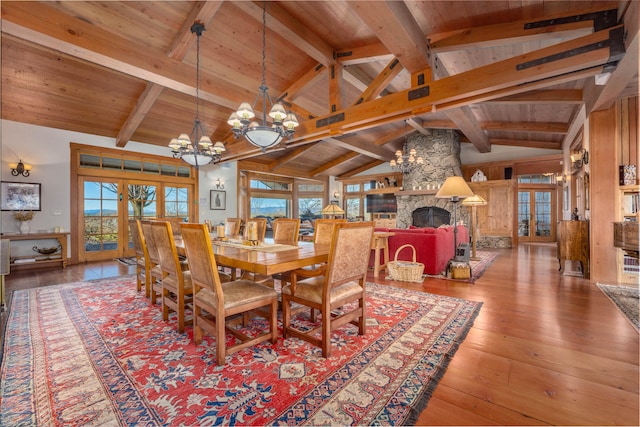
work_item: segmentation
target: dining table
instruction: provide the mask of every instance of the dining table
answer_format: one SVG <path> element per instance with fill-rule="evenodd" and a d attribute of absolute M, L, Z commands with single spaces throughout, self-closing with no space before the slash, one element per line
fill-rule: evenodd
<path fill-rule="evenodd" d="M 241 270 L 249 272 L 268 276 L 295 270 L 304 267 L 327 262 L 330 245 L 298 241 L 294 243 L 290 242 L 285 243 L 267 239 L 257 244 L 250 244 L 239 239 L 231 239 L 219 240 L 213 237 L 212 244 L 215 259 L 218 266 Z M 175 243 L 179 255 L 185 255 L 183 242 L 176 238 Z"/>

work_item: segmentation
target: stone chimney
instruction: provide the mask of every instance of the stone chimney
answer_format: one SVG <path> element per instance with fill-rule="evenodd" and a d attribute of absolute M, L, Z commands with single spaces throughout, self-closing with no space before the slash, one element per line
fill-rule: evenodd
<path fill-rule="evenodd" d="M 432 194 L 397 195 L 398 208 L 397 215 L 397 226 L 402 229 L 412 225 L 412 214 L 415 209 L 430 206 L 435 206 L 445 209 L 451 213 L 451 221 L 453 221 L 453 206 L 449 200 L 435 198 L 434 194 L 449 176 L 462 176 L 460 156 L 460 144 L 457 133 L 452 130 L 432 129 L 430 135 L 416 134 L 409 137 L 407 141 L 407 149 L 415 148 L 418 156 L 424 158 L 424 164 L 418 166 L 410 173 L 405 175 L 403 179 L 403 190 L 408 191 L 421 189 Z M 457 213 L 457 219 L 468 225 L 468 209 L 458 204 Z"/>

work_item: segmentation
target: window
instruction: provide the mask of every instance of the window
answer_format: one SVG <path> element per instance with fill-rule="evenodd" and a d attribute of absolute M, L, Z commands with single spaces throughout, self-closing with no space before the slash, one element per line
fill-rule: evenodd
<path fill-rule="evenodd" d="M 525 184 L 556 184 L 555 174 L 535 174 L 533 175 L 522 175 L 518 176 L 518 183 Z"/>

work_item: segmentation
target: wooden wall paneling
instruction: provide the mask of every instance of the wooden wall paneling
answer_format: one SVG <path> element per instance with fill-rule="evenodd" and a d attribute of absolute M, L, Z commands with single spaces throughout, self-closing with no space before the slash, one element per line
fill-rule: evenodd
<path fill-rule="evenodd" d="M 598 111 L 591 113 L 588 120 L 590 140 L 590 169 L 591 199 L 598 202 L 592 204 L 590 213 L 591 215 L 590 228 L 591 280 L 607 283 L 615 283 L 617 279 L 616 265 L 617 261 L 617 250 L 613 245 L 613 223 L 616 219 L 616 215 L 619 209 L 618 194 L 617 190 L 618 184 L 618 160 L 620 156 L 620 145 L 617 125 L 616 106 L 606 110 Z"/>
<path fill-rule="evenodd" d="M 510 237 L 514 240 L 514 231 L 515 181 L 511 180 L 495 180 L 475 183 L 469 183 L 472 190 L 487 200 L 487 205 L 478 207 L 478 227 L 481 236 L 504 237 Z"/>

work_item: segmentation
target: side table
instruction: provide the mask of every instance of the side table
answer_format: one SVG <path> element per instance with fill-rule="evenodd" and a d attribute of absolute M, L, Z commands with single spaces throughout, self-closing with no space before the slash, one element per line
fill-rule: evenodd
<path fill-rule="evenodd" d="M 392 232 L 374 232 L 373 236 L 372 241 L 371 249 L 374 250 L 374 265 L 373 269 L 374 277 L 378 277 L 380 271 L 386 269 L 389 261 L 389 253 L 388 238 L 396 234 Z M 380 262 L 380 255 L 381 249 L 383 256 L 383 263 Z"/>

